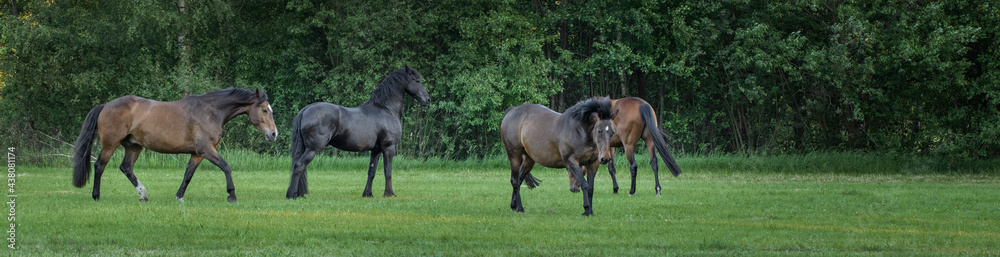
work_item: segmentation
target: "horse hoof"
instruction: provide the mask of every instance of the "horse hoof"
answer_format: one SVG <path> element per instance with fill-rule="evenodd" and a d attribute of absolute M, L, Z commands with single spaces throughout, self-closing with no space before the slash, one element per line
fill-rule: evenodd
<path fill-rule="evenodd" d="M 183 197 L 177 197 L 176 199 L 180 202 L 184 202 L 184 201 Z"/>
<path fill-rule="evenodd" d="M 593 213 L 591 212 L 585 212 L 581 214 L 583 215 L 581 216 L 588 216 L 588 217 L 593 215 Z"/>
<path fill-rule="evenodd" d="M 92 198 L 96 201 L 98 201 L 100 199 L 100 195 L 93 195 Z"/>
<path fill-rule="evenodd" d="M 138 200 L 141 202 L 148 202 L 148 198 L 147 197 L 143 197 Z"/>
<path fill-rule="evenodd" d="M 370 198 L 374 196 L 370 193 L 365 193 L 361 196 L 364 198 Z"/>
<path fill-rule="evenodd" d="M 388 193 L 384 194 L 384 197 L 395 197 L 397 196 L 393 193 Z"/>
<path fill-rule="evenodd" d="M 229 196 L 227 199 L 227 201 L 231 203 L 235 203 L 237 200 L 235 196 Z"/>
<path fill-rule="evenodd" d="M 617 194 L 618 192 L 618 188 L 614 188 L 613 190 L 613 194 Z"/>

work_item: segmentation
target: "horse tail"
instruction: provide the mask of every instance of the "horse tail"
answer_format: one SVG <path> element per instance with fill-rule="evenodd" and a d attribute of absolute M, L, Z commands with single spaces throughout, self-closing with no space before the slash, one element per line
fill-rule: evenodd
<path fill-rule="evenodd" d="M 306 151 L 304 140 L 304 136 L 302 134 L 302 118 L 304 109 L 294 116 L 292 127 L 292 142 L 291 151 L 292 157 L 291 178 L 289 190 L 286 196 L 294 196 L 291 198 L 304 195 L 307 193 L 307 180 L 305 172 L 303 172 L 297 177 L 298 181 L 293 181 L 296 179 L 295 168 L 296 163 L 302 158 Z M 293 184 L 296 189 L 294 193 L 292 190 Z"/>
<path fill-rule="evenodd" d="M 524 179 L 522 181 L 527 184 L 527 186 L 531 189 L 532 189 L 538 186 L 542 181 L 539 179 L 538 179 L 529 173 L 528 173 Z"/>
<path fill-rule="evenodd" d="M 292 158 L 293 162 L 305 152 L 303 137 L 301 134 L 301 125 L 302 113 L 301 111 L 294 117 L 292 127 L 292 144 L 291 149 L 292 153 Z"/>
<path fill-rule="evenodd" d="M 644 102 L 640 107 L 640 111 L 641 117 L 646 125 L 646 127 L 654 142 L 655 147 L 664 160 L 672 174 L 676 177 L 682 172 L 680 168 L 674 159 L 668 147 L 664 138 L 666 136 L 666 132 L 657 127 L 655 123 L 655 118 L 651 106 Z"/>
<path fill-rule="evenodd" d="M 81 130 L 81 133 L 78 138 L 75 145 L 75 150 L 73 160 L 74 165 L 73 174 L 73 185 L 76 187 L 83 187 L 88 179 L 91 173 L 90 161 L 91 157 L 91 150 L 93 146 L 93 142 L 98 134 L 97 125 L 99 116 L 104 107 L 104 104 L 93 107 L 84 120 Z"/>

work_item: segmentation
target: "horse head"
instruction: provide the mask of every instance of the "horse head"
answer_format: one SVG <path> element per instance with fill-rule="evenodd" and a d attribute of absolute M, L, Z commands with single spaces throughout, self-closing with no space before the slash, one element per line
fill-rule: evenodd
<path fill-rule="evenodd" d="M 261 133 L 265 134 L 265 139 L 268 141 L 272 141 L 276 139 L 278 132 L 273 117 L 273 110 L 268 101 L 267 93 L 258 89 L 256 92 L 257 101 L 251 106 L 248 112 L 249 119 L 252 125 L 256 127 Z"/>
<path fill-rule="evenodd" d="M 405 65 L 404 68 L 408 77 L 407 82 L 405 86 L 405 90 L 408 94 L 417 99 L 419 103 L 423 106 L 425 106 L 429 103 L 430 99 L 429 95 L 422 83 L 422 75 L 416 70 Z"/>
<path fill-rule="evenodd" d="M 599 160 L 601 164 L 607 164 L 612 160 L 613 156 L 610 144 L 611 138 L 615 133 L 615 127 L 613 123 L 614 116 L 618 114 L 616 112 L 610 116 L 602 117 L 597 112 L 591 113 L 591 119 L 594 125 L 591 133 L 594 142 L 597 146 Z"/>

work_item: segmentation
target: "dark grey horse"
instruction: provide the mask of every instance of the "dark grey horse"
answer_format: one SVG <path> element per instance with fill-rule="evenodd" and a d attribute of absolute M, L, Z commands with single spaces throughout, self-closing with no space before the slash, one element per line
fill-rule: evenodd
<path fill-rule="evenodd" d="M 390 73 L 385 80 L 379 83 L 367 102 L 354 109 L 324 102 L 314 103 L 305 107 L 294 117 L 293 124 L 292 163 L 290 185 L 286 194 L 286 198 L 293 199 L 307 194 L 306 167 L 313 159 L 317 153 L 329 145 L 345 151 L 371 151 L 367 182 L 362 197 L 372 197 L 372 185 L 379 157 L 384 155 L 384 173 L 386 183 L 384 197 L 395 196 L 391 182 L 392 160 L 396 152 L 396 145 L 401 139 L 401 111 L 404 101 L 404 94 L 408 94 L 417 99 L 421 105 L 425 105 L 431 100 L 422 83 L 422 76 L 418 71 L 407 66 Z"/>
<path fill-rule="evenodd" d="M 584 216 L 592 215 L 593 184 L 599 163 L 608 163 L 613 156 L 610 150 L 610 137 L 615 134 L 613 120 L 616 113 L 611 113 L 612 105 L 607 97 L 587 99 L 578 103 L 566 110 L 565 114 L 561 114 L 541 105 L 529 104 L 512 107 L 507 110 L 501 123 L 501 137 L 510 163 L 512 194 L 510 206 L 513 211 L 524 212 L 519 190 L 523 181 L 530 188 L 536 187 L 541 182 L 530 173 L 536 163 L 549 168 L 566 168 L 570 176 L 571 189 L 578 184 L 583 188 Z"/>

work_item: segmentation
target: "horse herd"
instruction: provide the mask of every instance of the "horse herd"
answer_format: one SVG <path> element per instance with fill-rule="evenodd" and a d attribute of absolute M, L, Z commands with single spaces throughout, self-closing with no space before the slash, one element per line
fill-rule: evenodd
<path fill-rule="evenodd" d="M 90 175 L 91 149 L 96 138 L 100 141 L 101 148 L 94 166 L 93 200 L 99 200 L 101 177 L 106 165 L 120 144 L 126 151 L 119 168 L 136 189 L 141 201 L 147 201 L 146 189 L 133 173 L 133 166 L 143 148 L 162 153 L 191 155 L 176 199 L 182 202 L 187 187 L 200 163 L 206 159 L 225 173 L 229 202 L 236 202 L 236 196 L 230 167 L 217 151 L 225 123 L 240 115 L 247 114 L 251 124 L 264 134 L 267 141 L 274 141 L 278 133 L 266 91 L 231 88 L 186 97 L 174 102 L 161 102 L 134 96 L 125 96 L 92 108 L 84 120 L 74 154 L 73 186 L 84 187 Z M 536 163 L 549 168 L 566 168 L 569 174 L 570 190 L 576 192 L 583 191 L 585 215 L 592 215 L 593 183 L 599 164 L 607 164 L 617 194 L 618 188 L 612 147 L 624 147 L 632 177 L 630 195 L 635 193 L 637 166 L 634 159 L 635 144 L 640 138 L 646 142 L 656 182 L 656 195 L 660 195 L 656 150 L 660 153 L 672 174 L 677 177 L 681 171 L 670 153 L 651 106 L 640 98 L 610 99 L 606 97 L 597 97 L 580 101 L 561 114 L 541 105 L 529 104 L 512 107 L 506 110 L 501 125 L 501 137 L 510 163 L 512 194 L 510 206 L 513 211 L 524 212 L 520 195 L 521 183 L 533 188 L 541 182 L 529 173 Z M 431 100 L 422 83 L 422 75 L 416 70 L 407 66 L 391 73 L 379 83 L 367 102 L 357 107 L 351 108 L 323 102 L 311 104 L 301 109 L 294 118 L 292 128 L 292 155 L 291 176 L 286 198 L 294 199 L 307 194 L 307 166 L 326 145 L 349 151 L 371 151 L 367 183 L 362 196 L 370 198 L 378 161 L 383 158 L 385 185 L 384 197 L 395 196 L 392 185 L 392 161 L 401 138 L 401 112 L 406 94 L 412 96 L 423 106 Z"/>

